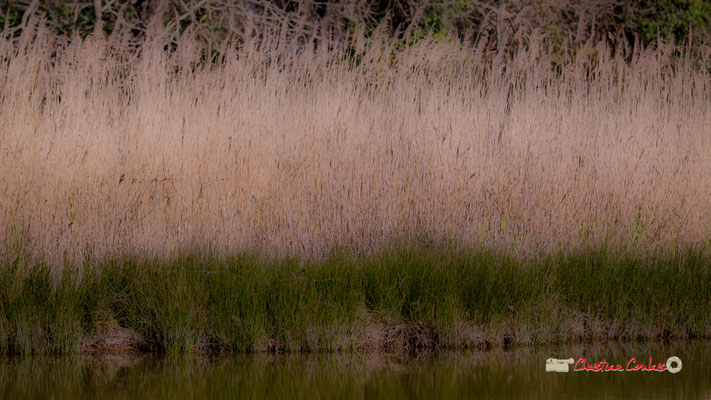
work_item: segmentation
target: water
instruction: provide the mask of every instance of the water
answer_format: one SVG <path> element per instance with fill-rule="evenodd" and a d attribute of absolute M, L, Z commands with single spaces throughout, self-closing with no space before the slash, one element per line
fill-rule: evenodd
<path fill-rule="evenodd" d="M 224 357 L 202 357 L 161 358 L 153 356 L 97 355 L 93 356 L 13 358 L 0 360 L 0 399 L 34 398 L 74 399 L 79 398 L 128 399 L 221 398 L 357 399 L 388 398 L 454 399 L 459 398 L 609 398 L 622 399 L 711 398 L 711 341 L 696 341 L 681 343 L 658 343 L 564 346 L 476 352 L 442 352 L 413 355 L 353 354 L 269 355 L 243 355 Z M 678 356 L 684 365 L 679 373 L 659 372 L 577 372 L 560 373 L 545 372 L 546 358 L 587 358 L 590 363 L 604 359 L 625 365 L 631 357 L 646 361 L 651 354 L 654 363 L 664 362 L 672 355 Z"/>

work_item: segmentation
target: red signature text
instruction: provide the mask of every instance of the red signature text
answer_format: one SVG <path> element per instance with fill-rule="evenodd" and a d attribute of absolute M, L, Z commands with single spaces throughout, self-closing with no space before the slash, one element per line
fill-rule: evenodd
<path fill-rule="evenodd" d="M 638 363 L 635 357 L 630 358 L 628 362 L 624 366 L 621 364 L 610 363 L 603 358 L 603 360 L 596 363 L 588 363 L 586 358 L 581 357 L 574 363 L 574 371 L 601 372 L 613 372 L 636 371 L 664 372 L 668 369 L 665 363 L 653 364 L 651 355 L 645 363 Z"/>

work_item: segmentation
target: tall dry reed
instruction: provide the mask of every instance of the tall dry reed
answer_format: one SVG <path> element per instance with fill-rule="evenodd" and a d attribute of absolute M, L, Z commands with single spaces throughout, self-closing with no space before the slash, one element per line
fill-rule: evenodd
<path fill-rule="evenodd" d="M 20 40 L 0 40 L 0 242 L 7 244 L 24 237 L 29 255 L 55 262 L 124 254 L 162 257 L 190 250 L 224 254 L 252 251 L 267 255 L 320 256 L 337 247 L 367 253 L 403 241 L 433 240 L 524 255 L 594 246 L 647 252 L 661 249 L 705 245 L 711 234 L 711 79 L 669 44 L 646 50 L 609 49 L 605 43 L 580 49 L 573 59 L 556 60 L 532 41 L 529 48 L 499 59 L 482 46 L 472 47 L 453 41 L 421 40 L 409 48 L 395 50 L 391 41 L 373 39 L 329 46 L 297 45 L 277 36 L 246 44 L 239 50 L 224 49 L 217 61 L 201 62 L 202 47 L 186 37 L 169 53 L 156 41 L 133 51 L 118 33 L 107 39 L 67 40 L 27 28 Z"/>

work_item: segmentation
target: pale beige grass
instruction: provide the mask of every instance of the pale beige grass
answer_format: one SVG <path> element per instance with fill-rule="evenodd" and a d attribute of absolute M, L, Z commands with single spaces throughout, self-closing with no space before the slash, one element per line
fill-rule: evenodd
<path fill-rule="evenodd" d="M 695 71 L 682 59 L 673 63 L 671 45 L 638 53 L 628 62 L 601 44 L 582 51 L 577 61 L 564 61 L 559 75 L 544 52 L 534 47 L 502 62 L 480 49 L 424 40 L 389 63 L 387 42 L 374 40 L 360 67 L 350 68 L 340 50 L 297 51 L 276 41 L 259 49 L 255 44 L 226 54 L 224 62 L 199 66 L 199 45 L 185 38 L 172 56 L 149 45 L 136 57 L 116 38 L 67 44 L 40 31 L 35 39 L 27 32 L 20 42 L 0 42 L 0 243 L 22 234 L 27 237 L 31 254 L 55 263 L 89 257 L 100 259 L 111 255 L 167 256 L 185 251 L 203 251 L 222 255 L 250 251 L 267 255 L 322 256 L 336 247 L 371 253 L 400 240 L 439 239 L 474 248 L 496 249 L 522 255 L 600 245 L 637 251 L 705 245 L 710 236 L 711 188 L 711 85 L 708 72 Z"/>

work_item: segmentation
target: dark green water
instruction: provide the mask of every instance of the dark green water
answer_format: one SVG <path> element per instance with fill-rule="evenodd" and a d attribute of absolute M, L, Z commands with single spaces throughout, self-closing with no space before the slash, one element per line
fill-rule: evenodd
<path fill-rule="evenodd" d="M 214 357 L 161 358 L 153 356 L 98 356 L 14 358 L 1 360 L 0 369 L 0 399 L 37 398 L 71 399 L 78 398 L 164 399 L 183 398 L 287 398 L 291 399 L 396 398 L 448 399 L 453 398 L 551 398 L 679 399 L 711 398 L 711 341 L 696 341 L 681 343 L 647 343 L 588 346 L 560 346 L 544 348 L 521 348 L 508 351 L 496 350 L 485 352 L 442 352 L 405 356 L 374 354 L 258 355 Z M 544 372 L 547 357 L 572 358 L 586 357 L 591 362 L 606 360 L 624 364 L 632 357 L 647 360 L 651 354 L 654 363 L 664 362 L 674 354 L 683 361 L 682 370 L 674 375 L 668 372 L 574 372 L 562 373 Z"/>

